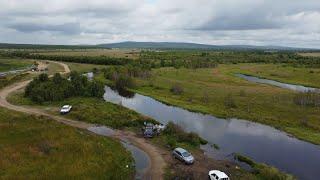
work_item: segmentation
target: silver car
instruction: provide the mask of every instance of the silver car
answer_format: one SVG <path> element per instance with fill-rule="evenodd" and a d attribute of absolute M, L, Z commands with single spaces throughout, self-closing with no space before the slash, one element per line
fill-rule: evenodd
<path fill-rule="evenodd" d="M 182 148 L 175 148 L 172 153 L 173 157 L 176 157 L 174 158 L 178 159 L 186 164 L 193 164 L 194 162 L 194 157 L 186 150 Z"/>

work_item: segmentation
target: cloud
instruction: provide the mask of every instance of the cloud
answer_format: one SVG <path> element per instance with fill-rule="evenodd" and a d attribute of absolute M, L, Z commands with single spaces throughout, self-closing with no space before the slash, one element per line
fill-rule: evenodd
<path fill-rule="evenodd" d="M 20 24 L 16 24 L 10 25 L 8 27 L 24 33 L 36 32 L 41 31 L 48 31 L 57 32 L 65 34 L 76 34 L 81 32 L 80 25 L 79 23 L 67 23 L 58 25 L 46 24 L 37 24 L 24 23 Z"/>
<path fill-rule="evenodd" d="M 76 43 L 83 44 L 95 44 L 130 40 L 137 41 L 183 41 L 214 44 L 242 44 L 265 45 L 285 45 L 307 47 L 320 47 L 320 2 L 316 0 L 303 1 L 299 0 L 284 0 L 280 1 L 272 0 L 187 0 L 119 0 L 115 1 L 107 0 L 52 0 L 48 1 L 38 0 L 0 0 L 0 42 L 27 43 L 70 44 Z M 38 38 L 40 32 L 43 37 Z"/>

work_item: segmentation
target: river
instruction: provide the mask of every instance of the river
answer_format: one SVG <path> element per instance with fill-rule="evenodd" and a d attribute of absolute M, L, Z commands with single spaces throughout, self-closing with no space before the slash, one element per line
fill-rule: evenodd
<path fill-rule="evenodd" d="M 320 168 L 320 146 L 305 142 L 289 136 L 285 133 L 278 130 L 272 127 L 248 121 L 233 118 L 229 119 L 216 118 L 215 116 L 191 112 L 178 107 L 170 106 L 160 102 L 152 98 L 138 94 L 132 94 L 128 97 L 124 97 L 120 95 L 115 91 L 106 86 L 104 97 L 106 101 L 118 104 L 155 119 L 161 123 L 165 124 L 171 121 L 179 125 L 187 131 L 195 132 L 205 139 L 211 144 L 219 144 L 220 150 L 213 150 L 211 147 L 208 153 L 216 158 L 227 158 L 233 153 L 239 153 L 249 157 L 258 162 L 262 162 L 276 167 L 284 171 L 292 174 L 301 179 L 311 180 L 320 175 L 319 166 Z M 209 147 L 204 150 L 209 150 Z"/>
<path fill-rule="evenodd" d="M 241 74 L 235 74 L 236 76 L 251 82 L 266 84 L 273 85 L 271 86 L 276 86 L 278 87 L 287 89 L 300 92 L 319 92 L 320 90 L 320 89 L 315 88 L 311 87 L 307 87 L 305 86 L 292 84 L 284 83 L 272 80 L 261 78 L 258 77 Z"/>

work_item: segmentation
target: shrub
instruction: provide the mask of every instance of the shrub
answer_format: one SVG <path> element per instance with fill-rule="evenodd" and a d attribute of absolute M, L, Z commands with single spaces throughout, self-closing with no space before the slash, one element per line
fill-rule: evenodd
<path fill-rule="evenodd" d="M 180 126 L 176 125 L 172 122 L 169 122 L 166 127 L 166 128 L 163 132 L 168 138 L 167 137 L 167 142 L 170 147 L 174 147 L 175 146 L 171 146 L 176 144 L 176 142 L 180 143 L 184 143 L 189 144 L 196 147 L 200 145 L 201 144 L 207 144 L 207 141 L 198 136 L 197 134 L 192 132 L 188 133 L 183 130 Z"/>
<path fill-rule="evenodd" d="M 229 109 L 232 108 L 236 108 L 237 107 L 234 99 L 232 95 L 233 94 L 229 94 L 225 97 L 224 102 L 225 106 Z"/>
<path fill-rule="evenodd" d="M 127 89 L 129 88 L 133 88 L 135 87 L 135 83 L 133 79 L 131 77 L 124 75 L 120 75 L 119 78 L 118 77 L 115 83 L 116 88 L 119 90 Z"/>
<path fill-rule="evenodd" d="M 178 84 L 174 84 L 171 88 L 170 90 L 173 94 L 177 95 L 181 95 L 184 91 L 182 86 Z"/>
<path fill-rule="evenodd" d="M 242 91 L 241 89 L 239 94 L 241 97 L 245 97 L 246 95 L 246 91 L 242 89 Z"/>

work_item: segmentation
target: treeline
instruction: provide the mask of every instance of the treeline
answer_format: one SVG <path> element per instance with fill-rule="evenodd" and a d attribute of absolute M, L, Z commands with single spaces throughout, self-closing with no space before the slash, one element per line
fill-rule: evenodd
<path fill-rule="evenodd" d="M 48 101 L 57 101 L 62 100 L 66 98 L 79 96 L 88 97 L 96 97 L 101 98 L 104 93 L 104 88 L 103 84 L 93 81 L 88 81 L 87 77 L 83 76 L 76 72 L 71 72 L 69 79 L 63 78 L 58 72 L 52 77 L 54 78 L 49 78 L 47 74 L 42 74 L 37 77 L 30 83 L 28 85 L 25 90 L 25 97 L 29 97 L 33 101 L 38 103 L 42 103 Z"/>
<path fill-rule="evenodd" d="M 104 56 L 75 56 L 53 55 L 33 54 L 29 52 L 19 51 L 4 51 L 0 53 L 0 55 L 10 57 L 19 57 L 23 58 L 36 59 L 82 63 L 105 65 L 124 65 L 141 66 L 149 68 L 171 67 L 178 68 L 182 67 L 194 69 L 201 68 L 212 68 L 217 67 L 218 64 L 255 63 L 283 63 L 295 66 L 299 66 L 320 68 L 320 57 L 305 57 L 293 52 L 275 52 L 253 51 L 220 51 L 222 52 L 214 51 L 193 51 L 141 51 L 140 54 L 139 59 L 135 60 L 126 58 L 120 58 Z"/>
<path fill-rule="evenodd" d="M 284 63 L 289 64 L 295 66 L 300 66 L 320 68 L 320 57 L 305 57 L 297 54 L 293 52 L 275 52 L 253 51 L 224 51 L 220 52 L 214 51 L 163 51 L 159 52 L 153 51 L 142 51 L 140 54 L 140 59 L 143 60 L 154 61 L 158 63 L 158 66 L 164 67 L 165 66 L 171 66 L 175 67 L 176 65 L 191 68 L 215 67 L 217 63 L 218 64 L 225 64 L 248 63 Z"/>
<path fill-rule="evenodd" d="M 11 52 L 1 52 L 2 57 L 3 56 L 10 57 L 17 57 L 29 59 L 49 60 L 56 61 L 60 61 L 78 63 L 96 64 L 101 65 L 123 65 L 128 64 L 132 61 L 134 60 L 126 58 L 121 58 L 102 56 L 94 56 L 96 57 L 88 56 L 74 56 L 54 55 L 32 54 L 32 53 L 20 51 L 13 51 Z"/>

